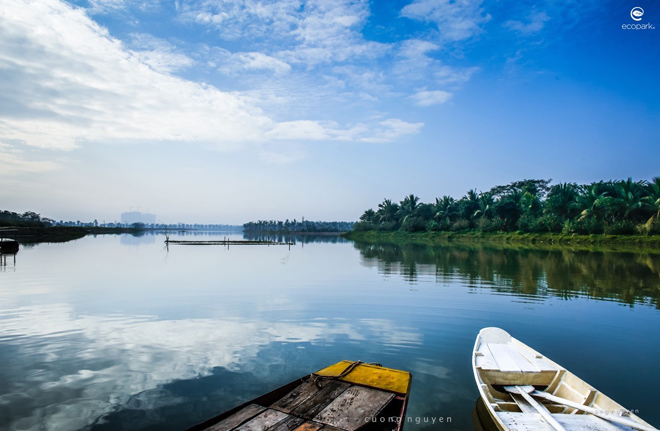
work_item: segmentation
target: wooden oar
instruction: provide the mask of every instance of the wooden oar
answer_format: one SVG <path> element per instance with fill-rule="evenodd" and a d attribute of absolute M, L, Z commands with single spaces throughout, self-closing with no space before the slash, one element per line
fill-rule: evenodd
<path fill-rule="evenodd" d="M 566 431 L 566 429 L 554 419 L 550 413 L 545 407 L 541 405 L 529 395 L 527 390 L 522 387 L 518 386 L 506 386 L 504 387 L 508 392 L 520 394 L 542 417 L 545 421 L 549 423 L 555 430 L 560 431 Z"/>
<path fill-rule="evenodd" d="M 580 404 L 566 399 L 555 396 L 543 391 L 534 390 L 530 395 L 546 399 L 555 403 L 560 404 L 580 410 L 606 420 L 623 425 L 627 426 L 636 430 L 643 431 L 658 431 L 656 428 L 638 423 L 620 416 L 613 415 L 605 413 L 598 409 Z"/>

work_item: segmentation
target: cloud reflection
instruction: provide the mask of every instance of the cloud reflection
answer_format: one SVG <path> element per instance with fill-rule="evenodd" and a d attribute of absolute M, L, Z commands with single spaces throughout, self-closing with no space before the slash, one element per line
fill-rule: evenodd
<path fill-rule="evenodd" d="M 19 353 L 10 355 L 13 361 L 4 373 L 0 371 L 0 384 L 10 390 L 0 396 L 0 408 L 12 411 L 12 423 L 0 423 L 0 428 L 47 431 L 81 429 L 103 421 L 103 415 L 118 411 L 139 400 L 140 410 L 148 410 L 150 402 L 175 403 L 174 398 L 139 396 L 173 381 L 199 378 L 211 375 L 217 366 L 236 372 L 250 367 L 260 351 L 272 343 L 299 343 L 326 344 L 339 337 L 362 342 L 376 337 L 388 345 L 421 344 L 421 336 L 413 330 L 397 328 L 394 323 L 386 320 L 367 320 L 357 321 L 316 319 L 305 321 L 268 322 L 260 320 L 202 318 L 179 320 L 160 320 L 153 316 L 107 316 L 79 315 L 69 304 L 52 304 L 17 308 L 3 313 L 0 329 L 1 350 L 18 349 Z"/>

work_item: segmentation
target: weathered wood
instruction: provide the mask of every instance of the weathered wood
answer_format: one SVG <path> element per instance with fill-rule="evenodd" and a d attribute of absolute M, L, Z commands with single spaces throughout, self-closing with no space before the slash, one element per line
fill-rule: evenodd
<path fill-rule="evenodd" d="M 520 409 L 522 413 L 536 413 L 536 409 L 524 399 L 525 398 L 520 395 L 516 394 L 511 394 L 512 399 L 514 400 Z"/>
<path fill-rule="evenodd" d="M 370 419 L 374 417 L 394 398 L 394 394 L 369 388 L 358 386 L 352 386 L 342 393 L 315 417 L 314 420 L 323 423 L 343 429 L 351 431 L 356 429 L 366 424 Z"/>
<path fill-rule="evenodd" d="M 565 431 L 565 429 L 551 414 L 546 407 L 542 405 L 535 400 L 526 392 L 518 387 L 515 387 L 519 390 L 519 394 L 542 416 L 544 420 L 552 426 L 555 430 L 560 431 Z"/>
<path fill-rule="evenodd" d="M 637 430 L 644 431 L 658 431 L 653 427 L 648 426 L 636 422 L 628 418 L 606 413 L 598 409 L 580 404 L 563 398 L 557 397 L 542 391 L 535 391 L 531 394 L 534 396 L 543 398 L 553 402 L 577 409 L 578 410 L 589 413 L 600 418 Z"/>
<path fill-rule="evenodd" d="M 251 419 L 266 410 L 265 407 L 254 404 L 250 404 L 238 412 L 210 427 L 205 429 L 205 431 L 228 431 Z"/>
<path fill-rule="evenodd" d="M 348 389 L 351 385 L 347 383 L 338 381 L 331 381 L 324 384 L 321 389 L 297 405 L 291 412 L 294 415 L 302 417 L 309 420 L 313 419 L 316 415 L 337 398 L 341 394 Z"/>
<path fill-rule="evenodd" d="M 629 430 L 629 428 L 622 427 L 609 423 L 606 421 L 591 415 L 576 415 L 554 414 L 553 416 L 565 429 L 573 431 L 618 431 Z M 515 429 L 519 431 L 555 431 L 547 422 L 540 421 L 538 413 L 524 413 L 498 412 L 497 415 L 508 429 Z"/>
<path fill-rule="evenodd" d="M 280 242 L 263 240 L 212 240 L 208 241 L 200 240 L 165 240 L 166 244 L 179 245 L 290 245 L 295 245 L 294 243 L 288 242 Z"/>
<path fill-rule="evenodd" d="M 317 431 L 323 427 L 323 424 L 318 423 L 314 422 L 309 422 L 309 421 L 304 423 L 294 430 L 295 431 Z"/>
<path fill-rule="evenodd" d="M 320 389 L 313 382 L 309 381 L 301 384 L 269 407 L 288 413 L 289 413 L 305 401 L 317 393 Z"/>
<path fill-rule="evenodd" d="M 285 413 L 276 410 L 268 409 L 263 412 L 249 421 L 234 429 L 234 431 L 264 431 L 268 430 L 272 427 L 290 416 Z"/>
<path fill-rule="evenodd" d="M 301 418 L 293 416 L 289 416 L 268 429 L 268 431 L 292 431 L 298 428 L 305 420 Z"/>

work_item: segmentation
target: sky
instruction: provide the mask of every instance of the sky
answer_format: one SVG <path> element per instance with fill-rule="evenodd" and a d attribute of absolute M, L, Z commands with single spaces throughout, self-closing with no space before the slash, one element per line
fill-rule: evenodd
<path fill-rule="evenodd" d="M 582 183 L 612 179 L 648 180 L 660 174 L 660 27 L 660 3 L 647 0 L 536 0 L 382 0 L 3 0 L 0 9 L 0 210 L 33 211 L 55 220 L 118 221 L 122 212 L 137 209 L 154 213 L 161 222 L 240 224 L 257 219 L 357 220 L 362 213 L 387 198 L 397 202 L 412 192 L 425 203 L 447 194 L 459 199 L 470 189 L 482 191 L 518 180 L 533 178 Z"/>

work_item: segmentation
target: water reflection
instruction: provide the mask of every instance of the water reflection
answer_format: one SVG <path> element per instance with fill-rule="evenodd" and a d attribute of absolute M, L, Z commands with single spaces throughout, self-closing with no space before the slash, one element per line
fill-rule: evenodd
<path fill-rule="evenodd" d="M 483 247 L 439 246 L 430 246 L 418 244 L 366 243 L 355 243 L 355 247 L 361 252 L 363 266 L 375 267 L 385 276 L 399 275 L 411 285 L 426 280 L 445 285 L 459 279 L 471 288 L 488 288 L 500 293 L 531 297 L 544 297 L 551 296 L 569 299 L 580 296 L 603 300 L 612 300 L 628 304 L 648 304 L 660 309 L 660 258 L 653 254 L 595 251 L 508 249 Z"/>
<path fill-rule="evenodd" d="M 326 346 L 331 350 L 338 338 L 356 344 L 376 339 L 390 346 L 409 346 L 421 343 L 421 335 L 413 329 L 403 329 L 386 319 L 367 319 L 352 321 L 337 319 L 316 319 L 303 322 L 254 320 L 235 318 L 197 318 L 177 320 L 161 320 L 154 316 L 80 315 L 68 304 L 49 304 L 9 309 L 0 314 L 0 357 L 4 358 L 0 374 L 0 387 L 7 388 L 0 396 L 0 410 L 9 413 L 0 415 L 0 428 L 28 430 L 121 429 L 145 429 L 158 425 L 160 429 L 182 429 L 217 413 L 221 407 L 228 408 L 247 397 L 277 386 L 294 378 L 283 371 L 273 372 L 277 368 L 294 370 L 293 365 L 301 361 L 314 362 L 310 357 L 291 359 L 296 353 L 312 345 Z M 185 416 L 177 418 L 176 411 L 186 411 Z"/>
<path fill-rule="evenodd" d="M 139 234 L 122 234 L 120 237 L 120 244 L 124 245 L 133 246 L 139 245 L 154 244 L 157 236 L 154 234 L 149 234 L 141 233 Z"/>
<path fill-rule="evenodd" d="M 16 264 L 16 259 L 17 253 L 4 253 L 0 252 L 0 273 L 9 270 L 7 269 L 15 270 Z"/>
<path fill-rule="evenodd" d="M 247 240 L 256 240 L 306 244 L 311 243 L 324 243 L 329 244 L 348 243 L 349 241 L 341 237 L 339 233 L 317 234 L 295 234 L 273 233 L 243 232 L 243 238 Z"/>

